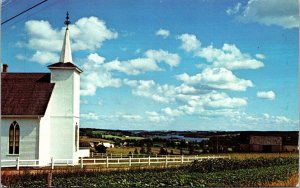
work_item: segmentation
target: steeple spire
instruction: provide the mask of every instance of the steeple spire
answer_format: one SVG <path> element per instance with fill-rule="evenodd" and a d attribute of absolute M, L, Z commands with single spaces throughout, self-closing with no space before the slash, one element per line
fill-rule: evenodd
<path fill-rule="evenodd" d="M 69 20 L 69 14 L 67 11 L 66 18 L 66 19 L 64 23 L 66 26 L 65 34 L 62 48 L 59 62 L 65 63 L 69 62 L 72 63 L 72 57 L 70 41 L 69 34 L 69 29 L 68 27 L 71 22 Z"/>

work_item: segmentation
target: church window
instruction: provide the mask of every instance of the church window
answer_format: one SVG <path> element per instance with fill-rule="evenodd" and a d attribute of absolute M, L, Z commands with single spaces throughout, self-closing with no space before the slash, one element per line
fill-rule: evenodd
<path fill-rule="evenodd" d="M 10 125 L 9 132 L 9 154 L 19 154 L 20 135 L 20 131 L 19 124 L 15 121 Z"/>

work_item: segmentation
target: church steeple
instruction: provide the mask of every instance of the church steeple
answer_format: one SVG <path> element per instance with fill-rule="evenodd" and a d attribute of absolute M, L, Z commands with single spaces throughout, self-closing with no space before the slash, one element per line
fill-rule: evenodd
<path fill-rule="evenodd" d="M 66 63 L 72 63 L 72 57 L 70 41 L 69 34 L 69 29 L 68 27 L 71 22 L 69 20 L 69 14 L 67 11 L 66 18 L 66 19 L 64 23 L 66 26 L 65 34 L 62 48 L 59 62 Z"/>

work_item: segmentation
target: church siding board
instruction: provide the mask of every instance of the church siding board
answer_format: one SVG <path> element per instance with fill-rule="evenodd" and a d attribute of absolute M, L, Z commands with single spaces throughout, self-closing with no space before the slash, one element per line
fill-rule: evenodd
<path fill-rule="evenodd" d="M 50 99 L 47 109 L 44 116 L 42 117 L 40 121 L 39 138 L 39 164 L 41 165 L 45 165 L 50 163 L 51 162 L 50 153 L 50 142 L 51 126 L 50 128 L 51 120 L 50 116 L 51 112 L 51 103 L 52 99 Z"/>
<path fill-rule="evenodd" d="M 39 124 L 39 120 L 36 118 L 5 118 L 1 119 L 1 159 L 4 160 L 8 160 L 15 159 L 19 157 L 23 159 L 38 159 L 38 138 Z M 9 128 L 11 124 L 13 121 L 17 121 L 20 127 L 20 151 L 18 155 L 10 155 L 8 149 L 9 144 L 8 141 L 8 136 Z"/>
<path fill-rule="evenodd" d="M 73 159 L 74 154 L 73 149 L 73 142 L 74 144 L 73 135 L 73 118 L 69 117 L 70 118 L 51 117 L 51 135 L 50 154 L 51 156 L 57 159 Z"/>

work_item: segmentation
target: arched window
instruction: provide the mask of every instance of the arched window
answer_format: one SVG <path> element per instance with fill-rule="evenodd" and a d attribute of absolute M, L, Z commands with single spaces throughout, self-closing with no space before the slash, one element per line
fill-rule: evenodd
<path fill-rule="evenodd" d="M 19 154 L 20 135 L 20 131 L 19 124 L 15 121 L 10 125 L 9 132 L 9 154 Z"/>
<path fill-rule="evenodd" d="M 79 135 L 78 131 L 79 132 L 78 128 L 78 124 L 76 122 L 75 131 L 75 151 L 79 150 L 78 149 L 78 133 Z"/>

